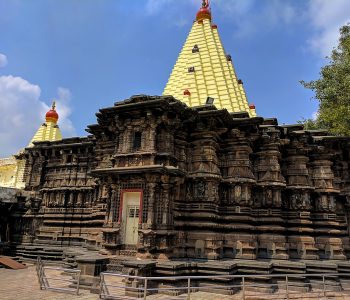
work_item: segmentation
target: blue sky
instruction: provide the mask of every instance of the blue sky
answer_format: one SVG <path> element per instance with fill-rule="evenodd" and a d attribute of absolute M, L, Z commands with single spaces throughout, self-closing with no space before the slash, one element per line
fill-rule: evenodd
<path fill-rule="evenodd" d="M 85 128 L 96 121 L 95 114 L 99 108 L 111 106 L 115 101 L 125 99 L 135 94 L 161 95 L 202 0 L 4 0 L 0 0 L 0 157 L 14 153 L 26 145 L 44 119 L 44 115 L 53 99 L 57 99 L 57 109 L 61 117 L 59 123 L 65 137 L 76 135 L 86 135 Z M 277 117 L 280 123 L 294 123 L 304 117 L 311 117 L 317 110 L 317 102 L 311 99 L 312 93 L 301 86 L 299 80 L 317 79 L 320 68 L 326 62 L 324 58 L 337 43 L 339 27 L 350 21 L 350 0 L 211 0 L 213 17 L 226 51 L 231 54 L 238 76 L 243 80 L 249 100 L 256 105 L 258 115 L 265 117 Z"/>

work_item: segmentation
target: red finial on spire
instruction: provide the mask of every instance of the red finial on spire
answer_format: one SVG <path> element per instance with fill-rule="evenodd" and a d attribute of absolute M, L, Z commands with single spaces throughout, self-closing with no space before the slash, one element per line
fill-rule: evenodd
<path fill-rule="evenodd" d="M 205 8 L 209 8 L 210 2 L 209 4 L 209 0 L 203 0 L 202 3 L 202 7 Z"/>
<path fill-rule="evenodd" d="M 51 109 L 46 113 L 46 122 L 57 122 L 59 117 L 55 109 L 56 108 L 56 104 L 55 101 L 53 101 Z"/>
<path fill-rule="evenodd" d="M 209 8 L 209 4 L 210 6 L 209 0 L 203 0 L 202 2 L 202 6 L 198 12 L 197 11 L 196 20 L 197 22 L 204 21 L 202 20 L 207 19 L 211 21 L 211 13 Z"/>

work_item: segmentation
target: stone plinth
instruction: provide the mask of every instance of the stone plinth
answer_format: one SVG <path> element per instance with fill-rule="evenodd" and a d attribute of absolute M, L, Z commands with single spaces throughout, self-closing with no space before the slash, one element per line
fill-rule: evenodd
<path fill-rule="evenodd" d="M 78 265 L 78 267 L 81 271 L 81 284 L 82 288 L 86 288 L 98 292 L 99 283 L 100 277 L 99 279 L 100 273 L 105 271 L 109 258 L 97 254 L 95 255 L 85 255 L 76 257 L 76 261 Z"/>

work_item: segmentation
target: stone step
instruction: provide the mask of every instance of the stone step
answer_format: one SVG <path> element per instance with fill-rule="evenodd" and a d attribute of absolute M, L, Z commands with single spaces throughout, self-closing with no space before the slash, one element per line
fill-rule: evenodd
<path fill-rule="evenodd" d="M 61 234 L 64 232 L 77 233 L 81 234 L 82 233 L 87 233 L 85 234 L 91 233 L 95 233 L 95 232 L 100 230 L 99 228 L 93 227 L 87 227 L 83 228 L 79 227 L 76 228 L 68 226 L 41 226 L 39 229 L 40 234 L 51 234 L 56 233 Z"/>
<path fill-rule="evenodd" d="M 60 260 L 54 260 L 48 259 L 44 257 L 42 260 L 44 263 L 44 265 L 61 266 L 62 266 L 62 264 Z M 23 261 L 26 265 L 31 264 L 36 265 L 37 261 L 37 258 L 21 257 L 20 260 L 23 264 Z"/>
<path fill-rule="evenodd" d="M 63 251 L 64 250 L 56 247 L 40 245 L 37 245 L 33 247 L 31 246 L 19 246 L 21 245 L 13 247 L 13 250 L 18 251 L 23 251 L 32 252 L 43 251 L 53 253 L 62 253 Z"/>
<path fill-rule="evenodd" d="M 31 253 L 39 255 L 42 254 L 50 255 L 55 256 L 64 254 L 63 253 L 63 251 L 59 249 L 51 250 L 53 249 L 45 249 L 41 248 L 43 249 L 30 250 L 26 249 L 17 249 L 13 252 L 20 253 Z"/>
<path fill-rule="evenodd" d="M 35 239 L 34 242 L 38 244 L 47 245 L 49 245 L 48 244 L 52 246 L 52 245 L 63 246 L 85 246 L 85 242 L 78 242 L 70 240 L 58 240 L 60 241 L 54 240 L 43 240 Z"/>
<path fill-rule="evenodd" d="M 17 256 L 11 256 L 11 258 L 19 262 L 21 262 L 21 257 Z"/>
<path fill-rule="evenodd" d="M 19 252 L 15 253 L 22 258 L 27 259 L 25 258 L 37 259 L 38 256 L 45 260 L 57 260 L 61 261 L 62 259 L 62 255 L 48 255 L 47 253 L 43 252 L 37 253 Z"/>
<path fill-rule="evenodd" d="M 100 220 L 93 219 L 91 220 L 85 220 L 80 217 L 77 216 L 76 219 L 72 220 L 71 219 L 68 223 L 66 220 L 60 220 L 56 218 L 52 219 L 45 219 L 43 223 L 44 225 L 48 226 L 51 224 L 52 227 L 57 226 L 61 226 L 67 227 L 76 225 L 74 226 L 78 227 L 81 226 L 92 225 L 93 224 L 95 228 L 97 224 L 98 225 L 103 225 L 104 221 L 105 220 L 101 218 Z"/>
<path fill-rule="evenodd" d="M 38 256 L 40 256 L 43 260 L 50 261 L 62 261 L 63 249 L 56 247 L 33 244 L 21 244 L 19 245 L 14 245 L 11 250 L 11 256 L 17 257 L 20 261 L 28 261 L 35 262 Z"/>

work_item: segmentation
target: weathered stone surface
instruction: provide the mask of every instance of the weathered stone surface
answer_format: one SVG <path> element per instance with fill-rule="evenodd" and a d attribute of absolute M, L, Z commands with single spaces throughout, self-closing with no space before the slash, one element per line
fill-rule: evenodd
<path fill-rule="evenodd" d="M 12 188 L 8 188 L 0 187 L 0 202 L 3 203 L 16 203 L 17 201 L 17 195 L 19 194 L 19 190 L 17 189 Z"/>
<path fill-rule="evenodd" d="M 171 97 L 163 97 L 138 95 L 97 112 L 97 124 L 88 126 L 89 137 L 72 138 L 54 142 L 41 142 L 26 151 L 26 190 L 30 193 L 28 197 L 19 200 L 11 214 L 14 221 L 11 230 L 11 241 L 18 243 L 48 244 L 58 246 L 81 246 L 107 254 L 118 254 L 148 258 L 251 259 L 265 259 L 344 260 L 350 257 L 349 233 L 350 165 L 350 138 L 328 136 L 324 131 L 304 131 L 300 125 L 278 126 L 276 119 L 250 118 L 245 114 L 230 114 L 211 105 L 191 108 Z M 129 211 L 125 206 L 126 197 L 131 193 L 140 194 L 140 202 Z M 135 242 L 129 243 L 126 227 L 128 217 L 136 220 L 132 231 L 137 237 Z"/>

